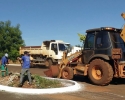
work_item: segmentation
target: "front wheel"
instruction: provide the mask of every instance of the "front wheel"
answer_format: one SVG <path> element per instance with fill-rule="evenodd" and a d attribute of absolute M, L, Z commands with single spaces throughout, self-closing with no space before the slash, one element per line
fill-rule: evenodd
<path fill-rule="evenodd" d="M 61 75 L 63 79 L 70 79 L 68 80 L 73 79 L 73 69 L 69 67 L 66 67 L 62 69 Z"/>
<path fill-rule="evenodd" d="M 100 59 L 97 59 L 93 60 L 90 64 L 88 71 L 88 74 L 90 81 L 93 81 L 91 82 L 97 85 L 106 85 L 110 83 L 113 77 L 113 71 L 112 67 L 109 63 L 104 61 Z"/>

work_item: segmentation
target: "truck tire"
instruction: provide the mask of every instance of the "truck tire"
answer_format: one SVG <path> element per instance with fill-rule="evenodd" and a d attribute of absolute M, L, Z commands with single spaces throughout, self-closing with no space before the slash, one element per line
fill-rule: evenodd
<path fill-rule="evenodd" d="M 101 86 L 108 85 L 110 83 L 113 77 L 113 71 L 112 67 L 109 63 L 104 61 L 100 59 L 97 59 L 93 60 L 90 64 L 90 65 L 88 69 L 88 76 L 91 82 L 96 85 L 103 85 Z"/>
<path fill-rule="evenodd" d="M 48 59 L 47 61 L 46 59 L 45 66 L 49 68 L 52 64 L 52 60 L 50 59 Z"/>
<path fill-rule="evenodd" d="M 62 69 L 61 76 L 63 79 L 69 79 L 69 80 L 73 79 L 73 69 L 69 67 L 66 67 Z"/>

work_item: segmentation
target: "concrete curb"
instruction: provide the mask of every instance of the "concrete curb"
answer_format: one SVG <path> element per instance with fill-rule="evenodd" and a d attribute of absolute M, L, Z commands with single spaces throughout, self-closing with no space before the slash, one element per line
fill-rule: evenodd
<path fill-rule="evenodd" d="M 66 87 L 59 88 L 55 88 L 41 89 L 35 89 L 27 88 L 29 89 L 25 88 L 12 87 L 0 85 L 0 90 L 10 92 L 16 93 L 29 94 L 50 94 L 59 93 L 74 92 L 80 90 L 81 87 L 80 84 L 77 83 L 77 82 L 70 80 L 61 79 L 55 78 L 51 78 L 45 77 L 49 79 L 56 80 L 54 79 L 61 81 L 63 85 L 64 84 Z M 83 89 L 83 86 L 82 87 Z"/>

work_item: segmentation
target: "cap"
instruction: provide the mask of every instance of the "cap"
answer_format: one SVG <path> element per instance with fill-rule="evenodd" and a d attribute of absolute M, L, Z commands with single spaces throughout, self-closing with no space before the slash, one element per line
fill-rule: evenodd
<path fill-rule="evenodd" d="M 5 57 L 8 57 L 8 55 L 9 54 L 5 53 Z"/>
<path fill-rule="evenodd" d="M 24 54 L 28 54 L 29 52 L 28 51 L 24 51 Z"/>

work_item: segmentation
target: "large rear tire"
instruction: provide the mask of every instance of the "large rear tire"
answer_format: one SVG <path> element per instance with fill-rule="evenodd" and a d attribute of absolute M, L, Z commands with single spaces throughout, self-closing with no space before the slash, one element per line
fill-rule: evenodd
<path fill-rule="evenodd" d="M 93 84 L 100 85 L 106 85 L 110 83 L 113 77 L 113 71 L 112 67 L 109 63 L 104 61 L 100 59 L 97 59 L 93 60 L 90 64 L 88 71 L 88 75 L 90 80 Z"/>
<path fill-rule="evenodd" d="M 73 79 L 73 69 L 69 67 L 66 67 L 62 69 L 61 76 L 63 79 L 69 79 L 69 80 Z"/>

